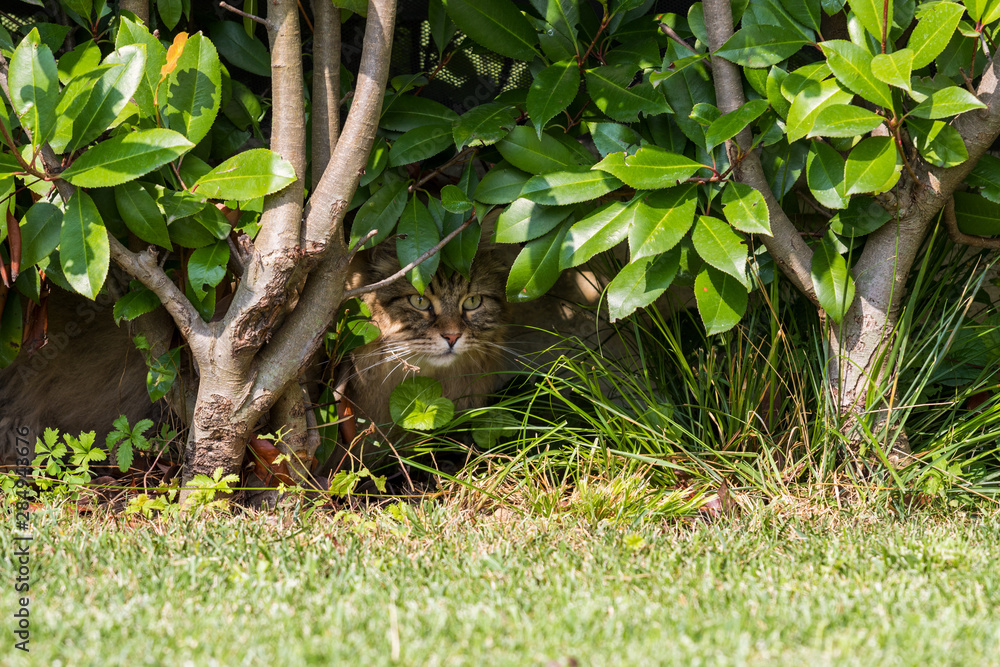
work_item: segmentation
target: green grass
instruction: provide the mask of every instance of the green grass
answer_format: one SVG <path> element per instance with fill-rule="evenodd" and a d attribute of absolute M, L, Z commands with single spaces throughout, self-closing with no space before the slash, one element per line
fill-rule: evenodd
<path fill-rule="evenodd" d="M 126 525 L 121 518 L 67 516 L 58 510 L 36 511 L 32 564 L 32 651 L 28 658 L 13 650 L 8 632 L 0 651 L 4 665 L 306 665 L 524 665 L 567 664 L 571 656 L 581 665 L 714 664 L 863 665 L 1000 665 L 1000 569 L 996 565 L 996 546 L 1000 541 L 1000 514 L 993 508 L 981 515 L 958 513 L 946 518 L 925 512 L 903 518 L 884 510 L 825 511 L 803 519 L 792 506 L 753 509 L 715 523 L 661 522 L 629 527 L 583 521 L 565 514 L 550 519 L 526 518 L 510 510 L 473 513 L 456 504 L 425 503 L 419 506 L 339 515 L 282 512 L 257 516 L 186 518 Z M 0 549 L 11 554 L 11 535 L 1 532 Z M 4 598 L 6 624 L 14 597 L 8 586 Z"/>

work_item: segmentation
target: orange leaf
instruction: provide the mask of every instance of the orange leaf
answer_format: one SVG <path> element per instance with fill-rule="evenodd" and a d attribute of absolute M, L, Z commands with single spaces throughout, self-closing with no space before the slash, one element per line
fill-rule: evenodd
<path fill-rule="evenodd" d="M 178 61 L 184 50 L 189 33 L 181 32 L 176 35 L 172 44 L 168 49 L 166 62 L 161 69 L 161 80 L 170 74 L 175 68 Z"/>

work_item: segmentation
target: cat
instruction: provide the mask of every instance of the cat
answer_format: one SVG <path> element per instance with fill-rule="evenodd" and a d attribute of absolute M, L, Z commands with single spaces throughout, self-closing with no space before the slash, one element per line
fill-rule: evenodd
<path fill-rule="evenodd" d="M 403 379 L 417 375 L 436 379 L 441 383 L 443 396 L 453 401 L 457 410 L 483 406 L 490 395 L 504 384 L 512 360 L 506 341 L 508 306 L 505 297 L 507 266 L 494 252 L 480 251 L 473 262 L 469 277 L 441 268 L 421 295 L 404 277 L 362 297 L 380 331 L 378 339 L 351 352 L 347 361 L 347 378 L 343 393 L 352 413 L 377 429 L 369 437 L 353 438 L 354 444 L 347 442 L 331 459 L 332 468 L 350 467 L 349 457 L 369 466 L 381 461 L 405 443 L 403 431 L 392 423 L 389 405 L 391 392 Z M 352 263 L 349 287 L 376 283 L 397 272 L 401 266 L 394 252 L 377 248 Z"/>

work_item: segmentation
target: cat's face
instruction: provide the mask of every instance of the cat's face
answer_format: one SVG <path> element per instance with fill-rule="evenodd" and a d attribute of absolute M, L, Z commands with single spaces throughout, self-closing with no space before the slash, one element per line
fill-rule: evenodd
<path fill-rule="evenodd" d="M 501 263 L 487 253 L 482 253 L 474 260 L 470 280 L 457 273 L 447 276 L 442 268 L 420 296 L 405 277 L 374 293 L 374 298 L 369 302 L 373 319 L 381 331 L 379 343 L 385 350 L 418 366 L 446 368 L 461 360 L 499 355 L 503 328 L 506 323 L 505 272 Z M 374 282 L 399 271 L 399 264 L 394 255 L 373 259 L 369 279 Z"/>

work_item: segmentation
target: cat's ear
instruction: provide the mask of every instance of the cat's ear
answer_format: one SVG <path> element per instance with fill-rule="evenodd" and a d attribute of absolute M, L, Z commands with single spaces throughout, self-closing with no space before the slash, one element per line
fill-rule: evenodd
<path fill-rule="evenodd" d="M 500 215 L 505 208 L 501 206 L 494 208 L 487 213 L 480 222 L 481 226 L 481 231 L 479 249 L 489 249 L 496 245 L 495 237 L 496 223 Z"/>

